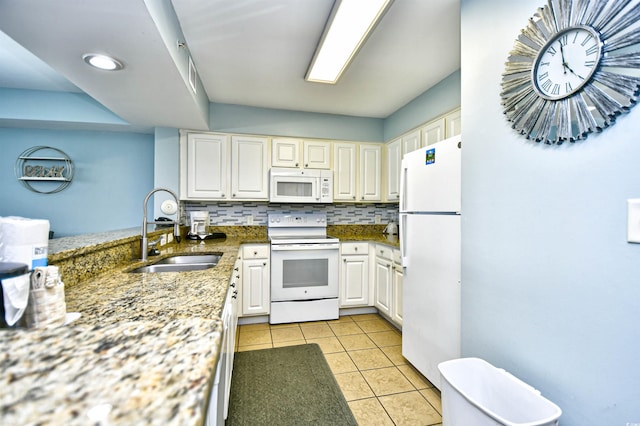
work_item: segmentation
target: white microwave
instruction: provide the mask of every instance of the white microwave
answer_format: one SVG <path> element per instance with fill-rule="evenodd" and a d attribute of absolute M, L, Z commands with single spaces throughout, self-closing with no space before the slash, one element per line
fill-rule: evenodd
<path fill-rule="evenodd" d="M 284 203 L 333 203 L 333 176 L 330 170 L 283 168 L 270 168 L 270 201 Z"/>

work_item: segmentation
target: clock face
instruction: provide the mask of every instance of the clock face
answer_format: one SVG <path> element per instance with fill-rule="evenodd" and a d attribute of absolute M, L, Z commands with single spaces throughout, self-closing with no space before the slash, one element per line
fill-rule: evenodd
<path fill-rule="evenodd" d="M 550 100 L 560 100 L 577 92 L 589 81 L 599 64 L 602 44 L 598 33 L 590 27 L 580 26 L 568 28 L 560 32 L 541 49 L 534 63 L 532 70 L 532 81 L 534 89 L 542 98 Z"/>
<path fill-rule="evenodd" d="M 640 0 L 603 1 L 599 0 L 546 0 L 546 5 L 538 8 L 517 37 L 513 48 L 509 53 L 502 78 L 501 102 L 504 114 L 513 129 L 528 139 L 549 144 L 557 144 L 584 139 L 591 133 L 601 131 L 614 124 L 618 116 L 627 112 L 637 103 L 640 92 Z"/>

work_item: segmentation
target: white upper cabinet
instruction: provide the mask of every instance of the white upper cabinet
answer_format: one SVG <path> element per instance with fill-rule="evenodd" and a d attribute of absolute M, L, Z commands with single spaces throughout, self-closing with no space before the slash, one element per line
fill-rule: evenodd
<path fill-rule="evenodd" d="M 452 137 L 461 134 L 461 111 L 462 110 L 458 109 L 450 113 L 445 116 L 446 128 L 446 138 Z"/>
<path fill-rule="evenodd" d="M 428 146 L 445 139 L 445 132 L 446 126 L 444 117 L 425 125 L 422 130 L 423 138 L 426 147 Z"/>
<path fill-rule="evenodd" d="M 334 200 L 351 201 L 356 201 L 357 189 L 357 143 L 333 143 L 334 157 L 334 195 L 333 193 Z"/>
<path fill-rule="evenodd" d="M 400 177 L 402 154 L 402 139 L 397 139 L 386 144 L 386 197 L 387 201 L 395 201 L 399 200 L 400 188 Z"/>
<path fill-rule="evenodd" d="M 402 154 L 414 151 L 421 148 L 421 142 L 420 131 L 416 130 L 402 137 Z"/>
<path fill-rule="evenodd" d="M 324 141 L 303 141 L 303 150 L 304 168 L 315 169 L 324 169 L 329 170 L 331 167 L 331 143 Z"/>
<path fill-rule="evenodd" d="M 353 201 L 381 201 L 381 165 L 382 144 L 364 144 L 343 142 L 333 144 L 334 152 L 333 164 L 334 176 L 334 200 Z"/>
<path fill-rule="evenodd" d="M 360 167 L 359 174 L 360 179 L 359 186 L 359 199 L 362 201 L 381 201 L 381 162 L 382 144 L 360 144 L 359 149 L 359 153 L 360 159 L 359 163 Z"/>
<path fill-rule="evenodd" d="M 271 165 L 274 167 L 285 167 L 315 169 L 330 169 L 331 165 L 331 143 L 324 141 L 303 141 L 298 139 L 286 138 L 274 138 L 272 141 L 272 160 Z"/>
<path fill-rule="evenodd" d="M 423 145 L 427 146 L 440 141 L 461 134 L 461 110 L 457 109 L 437 119 L 426 124 L 422 129 Z"/>
<path fill-rule="evenodd" d="M 237 136 L 232 136 L 231 145 L 231 199 L 252 200 L 268 200 L 268 169 L 269 165 L 268 148 L 268 139 L 263 137 Z"/>
<path fill-rule="evenodd" d="M 298 139 L 280 138 L 272 138 L 272 167 L 300 167 L 300 147 L 302 141 Z"/>
<path fill-rule="evenodd" d="M 228 139 L 226 135 L 192 133 L 187 135 L 186 144 L 184 140 L 181 145 L 181 158 L 184 163 L 180 173 L 181 181 L 181 198 L 204 199 L 224 199 L 229 192 L 228 165 Z"/>

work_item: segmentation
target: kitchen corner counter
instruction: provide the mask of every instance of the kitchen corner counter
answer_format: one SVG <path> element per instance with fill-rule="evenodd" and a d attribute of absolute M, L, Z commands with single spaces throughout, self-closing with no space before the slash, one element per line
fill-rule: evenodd
<path fill-rule="evenodd" d="M 126 424 L 191 425 L 204 423 L 205 409 L 213 375 L 215 371 L 221 334 L 221 322 L 198 319 L 182 319 L 166 322 L 146 321 L 124 322 L 107 322 L 90 326 L 71 326 L 40 330 L 27 330 L 3 331 L 0 340 L 1 362 L 4 380 L 2 392 L 2 423 L 9 425 L 45 424 L 49 425 Z"/>
<path fill-rule="evenodd" d="M 392 247 L 398 248 L 400 245 L 399 236 L 384 234 L 383 232 L 385 225 L 328 225 L 327 234 L 337 238 L 342 242 L 369 242 L 386 244 Z"/>
<path fill-rule="evenodd" d="M 81 312 L 81 318 L 69 325 L 45 329 L 12 329 L 0 331 L 0 363 L 4 378 L 0 396 L 3 424 L 46 424 L 83 425 L 87 424 L 186 425 L 201 425 L 205 421 L 209 396 L 220 352 L 222 333 L 221 316 L 231 274 L 241 243 L 267 242 L 261 235 L 200 242 L 189 241 L 167 246 L 159 256 L 150 258 L 149 263 L 173 254 L 217 252 L 223 254 L 216 267 L 202 271 L 150 273 L 127 273 L 129 269 L 142 265 L 141 261 L 131 261 L 64 289 L 68 312 Z"/>

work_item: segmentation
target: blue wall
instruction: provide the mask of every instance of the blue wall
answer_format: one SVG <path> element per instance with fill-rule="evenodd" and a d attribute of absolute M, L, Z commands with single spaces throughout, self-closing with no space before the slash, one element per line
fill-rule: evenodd
<path fill-rule="evenodd" d="M 516 37 L 541 4 L 540 0 L 462 0 L 462 78 L 463 190 L 462 347 L 464 356 L 477 356 L 506 369 L 538 389 L 563 409 L 562 426 L 640 424 L 640 328 L 637 321 L 640 308 L 640 245 L 626 243 L 626 199 L 640 197 L 640 146 L 637 135 L 640 131 L 640 106 L 618 119 L 614 126 L 581 142 L 556 146 L 547 146 L 528 141 L 511 129 L 505 119 L 500 106 L 500 83 L 505 61 Z"/>
<path fill-rule="evenodd" d="M 50 220 L 50 227 L 58 237 L 140 226 L 142 219 L 142 202 L 146 194 L 153 186 L 154 152 L 153 135 L 119 132 L 110 132 L 0 128 L 0 148 L 2 152 L 0 159 L 0 216 L 18 216 Z M 28 148 L 41 145 L 50 146 L 64 151 L 73 161 L 75 172 L 73 182 L 65 189 L 55 194 L 41 194 L 30 191 L 14 175 L 14 165 L 19 155 Z"/>
<path fill-rule="evenodd" d="M 461 98 L 460 87 L 460 81 L 461 75 L 460 70 L 457 70 L 430 89 L 426 91 L 390 116 L 384 120 L 384 129 L 383 140 L 388 141 L 432 119 L 459 107 Z"/>

